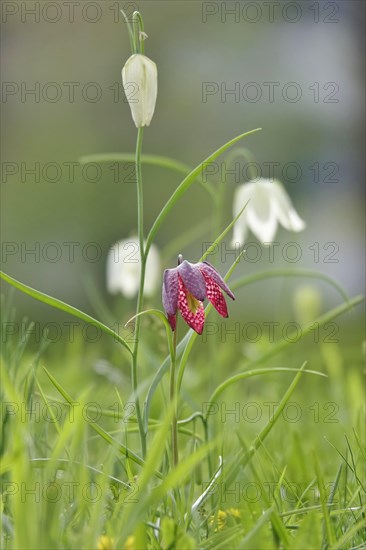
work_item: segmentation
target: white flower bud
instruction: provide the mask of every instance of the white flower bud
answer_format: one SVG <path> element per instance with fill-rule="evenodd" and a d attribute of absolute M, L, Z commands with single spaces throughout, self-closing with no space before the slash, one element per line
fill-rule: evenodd
<path fill-rule="evenodd" d="M 129 103 L 133 120 L 137 128 L 145 126 L 149 126 L 154 112 L 157 94 L 157 68 L 155 63 L 147 57 L 141 54 L 133 54 L 127 61 L 122 70 L 122 80 L 126 96 Z"/>

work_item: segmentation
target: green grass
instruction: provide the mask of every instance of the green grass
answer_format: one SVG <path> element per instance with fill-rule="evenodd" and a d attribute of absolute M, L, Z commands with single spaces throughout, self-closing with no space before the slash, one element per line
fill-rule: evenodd
<path fill-rule="evenodd" d="M 2 383 L 2 548 L 96 548 L 100 547 L 123 548 L 246 548 L 250 549 L 361 548 L 365 539 L 365 486 L 364 405 L 362 398 L 362 364 L 361 336 L 353 331 L 348 345 L 314 343 L 307 334 L 298 343 L 285 345 L 283 340 L 258 348 L 260 356 L 243 362 L 235 345 L 225 345 L 217 341 L 195 344 L 185 362 L 178 409 L 179 463 L 175 469 L 171 463 L 170 436 L 171 410 L 167 401 L 168 377 L 163 375 L 150 398 L 146 460 L 141 459 L 137 425 L 127 372 L 129 364 L 127 351 L 115 354 L 104 342 L 92 349 L 79 335 L 74 343 L 63 342 L 38 348 L 18 336 L 3 338 Z M 152 355 L 163 365 L 164 353 L 142 338 L 140 367 L 141 397 L 146 395 L 154 377 L 150 364 Z M 117 386 L 91 367 L 106 349 L 112 351 L 104 356 L 123 377 L 123 383 Z M 218 383 L 214 392 L 208 391 L 211 369 L 207 361 L 208 348 L 215 352 L 215 365 L 223 365 L 216 375 Z M 344 313 L 349 316 L 346 327 L 355 323 L 355 313 L 345 313 L 351 304 L 344 304 L 324 318 Z M 5 323 L 12 317 L 9 304 L 4 307 Z M 207 493 L 198 507 L 191 508 L 208 487 Z M 334 373 L 331 368 L 337 361 L 341 367 Z"/>

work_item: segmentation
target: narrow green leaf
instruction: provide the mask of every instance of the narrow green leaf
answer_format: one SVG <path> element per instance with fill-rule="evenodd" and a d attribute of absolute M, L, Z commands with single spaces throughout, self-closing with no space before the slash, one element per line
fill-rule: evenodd
<path fill-rule="evenodd" d="M 98 153 L 80 157 L 78 161 L 82 164 L 97 163 L 118 162 L 123 163 L 128 162 L 135 163 L 135 154 L 129 153 Z M 143 164 L 152 165 L 163 167 L 185 174 L 190 173 L 190 167 L 169 157 L 154 155 L 143 154 L 141 157 L 141 161 Z"/>
<path fill-rule="evenodd" d="M 344 289 L 335 281 L 330 277 L 320 272 L 306 269 L 280 269 L 278 270 L 271 270 L 246 276 L 232 282 L 231 286 L 234 290 L 250 284 L 255 283 L 268 278 L 277 277 L 307 277 L 320 279 L 326 281 L 336 289 L 341 295 L 345 302 L 348 302 L 349 297 Z"/>
<path fill-rule="evenodd" d="M 241 380 L 259 375 L 263 375 L 270 374 L 274 372 L 299 372 L 298 369 L 283 367 L 270 367 L 266 368 L 260 368 L 248 371 L 241 372 L 234 376 L 229 378 L 219 386 L 215 390 L 211 396 L 209 400 L 209 404 L 213 403 L 224 390 L 231 385 Z M 312 374 L 327 378 L 326 374 L 316 371 L 306 369 L 302 371 L 305 373 Z"/>
<path fill-rule="evenodd" d="M 245 133 L 244 133 L 229 141 L 208 157 L 193 170 L 186 177 L 178 187 L 163 207 L 155 221 L 146 239 L 146 247 L 145 252 L 147 254 L 156 234 L 166 217 L 178 201 L 194 182 L 199 174 L 201 173 L 205 165 L 213 161 L 221 154 L 231 146 L 243 138 L 260 130 L 260 128 L 258 128 Z"/>
<path fill-rule="evenodd" d="M 247 202 L 243 207 L 238 214 L 228 225 L 224 230 L 210 246 L 205 252 L 202 256 L 199 261 L 200 262 L 204 261 L 208 255 L 212 253 L 216 248 L 219 243 L 223 240 L 226 235 L 241 216 L 247 206 L 249 202 L 248 200 Z M 240 257 L 242 254 L 241 252 Z"/>
<path fill-rule="evenodd" d="M 37 300 L 47 304 L 55 308 L 66 312 L 80 319 L 97 327 L 114 338 L 120 343 L 132 354 L 132 351 L 124 339 L 117 333 L 106 325 L 95 319 L 89 315 L 70 305 L 64 302 L 32 288 L 29 286 L 24 284 L 12 277 L 0 271 L 0 277 L 14 287 Z"/>
<path fill-rule="evenodd" d="M 335 539 L 334 537 L 333 526 L 330 519 L 329 512 L 329 508 L 328 508 L 324 482 L 320 469 L 319 461 L 316 455 L 314 453 L 314 463 L 318 484 L 318 489 L 320 494 L 320 498 L 323 515 L 323 517 L 327 539 L 323 538 L 323 548 L 333 544 Z"/>
<path fill-rule="evenodd" d="M 273 507 L 273 509 L 270 520 L 274 529 L 284 548 L 289 548 L 289 543 L 286 528 L 282 519 L 279 514 L 280 511 Z M 284 483 L 287 466 L 285 466 L 279 473 L 280 476 L 274 491 L 273 498 L 274 503 L 277 503 L 277 508 L 278 508 L 281 503 L 280 493 L 283 482 Z M 262 477 L 258 473 L 256 468 L 253 462 L 250 463 L 250 468 L 255 480 L 259 487 L 264 487 Z M 267 508 L 272 508 L 271 497 L 263 489 L 262 496 L 265 504 Z M 247 450 L 239 432 L 237 434 L 244 452 Z"/>
<path fill-rule="evenodd" d="M 152 506 L 158 504 L 161 500 L 165 498 L 169 491 L 178 487 L 182 488 L 187 479 L 192 473 L 197 464 L 201 463 L 207 455 L 207 453 L 213 450 L 219 442 L 215 439 L 201 446 L 193 453 L 189 455 L 179 462 L 179 464 L 168 473 L 160 484 L 148 491 L 142 491 L 141 497 L 138 502 L 132 507 L 126 508 L 126 515 L 124 519 L 124 523 L 127 529 L 126 536 L 132 532 L 137 522 L 141 521 L 145 514 L 147 509 Z M 139 491 L 140 493 L 140 484 Z"/>
<path fill-rule="evenodd" d="M 267 531 L 268 527 L 268 523 L 272 514 L 274 507 L 272 507 L 262 512 L 259 518 L 255 523 L 253 528 L 247 533 L 241 542 L 239 546 L 240 550 L 256 548 L 255 537 L 257 537 L 260 530 L 264 528 L 264 526 Z"/>
<path fill-rule="evenodd" d="M 169 407 L 165 412 L 164 417 L 158 428 L 157 432 L 154 436 L 154 438 L 150 447 L 146 462 L 138 480 L 139 492 L 143 494 L 152 478 L 154 471 L 158 469 L 165 451 L 166 443 L 169 438 L 168 434 L 170 430 L 172 418 L 174 411 L 174 407 L 172 403 L 170 403 Z"/>
<path fill-rule="evenodd" d="M 143 154 L 141 157 L 142 164 L 145 164 L 169 169 L 185 175 L 191 173 L 192 169 L 183 163 L 169 157 L 164 156 Z M 81 164 L 115 162 L 126 163 L 135 163 L 135 155 L 130 153 L 100 153 L 80 157 L 79 161 Z M 210 186 L 198 179 L 198 175 L 196 179 L 205 189 L 210 195 L 213 200 L 216 200 L 216 195 L 214 191 Z"/>
<path fill-rule="evenodd" d="M 55 414 L 53 410 L 53 406 L 49 407 L 48 408 L 48 414 L 50 414 L 52 419 L 52 423 L 53 423 L 59 435 L 61 434 L 61 427 L 58 419 Z M 48 406 L 48 401 L 38 380 L 39 379 L 36 379 L 36 383 L 38 387 L 40 393 L 46 407 Z M 67 449 L 66 452 L 68 453 Z"/>
<path fill-rule="evenodd" d="M 171 357 L 174 351 L 173 348 L 172 330 L 167 319 L 165 315 L 161 310 L 153 309 L 151 309 L 140 312 L 140 313 L 135 315 L 127 321 L 128 322 L 124 325 L 126 326 L 133 320 L 137 317 L 144 315 L 153 315 L 159 318 L 163 323 L 165 327 L 167 336 L 169 349 L 171 355 Z"/>
<path fill-rule="evenodd" d="M 225 481 L 229 487 L 236 477 L 240 468 L 244 468 L 249 462 L 270 432 L 280 417 L 285 406 L 295 390 L 305 369 L 306 362 L 304 362 L 287 390 L 281 400 L 272 417 L 253 441 L 247 452 L 243 455 L 242 449 L 239 454 L 239 455 L 234 458 L 230 466 L 225 469 Z"/>
<path fill-rule="evenodd" d="M 353 544 L 349 545 L 349 541 L 360 531 L 362 532 L 364 530 L 365 520 L 363 516 L 362 519 L 351 527 L 336 541 L 329 547 L 328 546 L 329 550 L 342 550 L 346 548 L 357 548 Z M 360 545 L 359 548 L 363 548 Z M 363 534 L 360 536 L 363 536 L 364 532 Z"/>
<path fill-rule="evenodd" d="M 128 484 L 116 477 L 106 473 L 88 464 L 83 463 L 79 461 L 62 458 L 58 458 L 54 461 L 57 463 L 57 468 L 62 470 L 66 470 L 70 467 L 70 463 L 85 467 L 87 469 L 93 472 L 104 476 L 110 480 L 115 482 L 123 486 L 127 490 L 132 489 Z M 51 458 L 45 457 L 37 457 L 35 458 L 30 458 L 29 461 L 34 467 L 45 468 L 47 464 L 51 461 Z"/>

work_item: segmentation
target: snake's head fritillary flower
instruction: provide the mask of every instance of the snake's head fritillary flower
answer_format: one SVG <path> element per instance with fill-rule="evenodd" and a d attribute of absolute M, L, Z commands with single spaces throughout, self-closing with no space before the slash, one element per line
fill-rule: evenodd
<path fill-rule="evenodd" d="M 176 329 L 176 320 L 177 310 L 179 310 L 183 318 L 188 325 L 200 335 L 203 330 L 205 318 L 204 313 L 203 300 L 207 298 L 222 317 L 228 317 L 227 305 L 221 289 L 232 299 L 236 299 L 233 294 L 223 279 L 213 266 L 206 261 L 194 264 L 184 260 L 175 268 L 165 270 L 163 278 L 163 289 L 162 293 L 163 305 L 167 315 L 168 320 L 173 331 Z"/>
<path fill-rule="evenodd" d="M 245 204 L 248 203 L 243 213 L 234 225 L 233 238 L 232 242 L 243 245 L 249 228 L 261 243 L 268 243 L 272 242 L 277 230 L 278 222 L 287 230 L 298 232 L 305 228 L 305 223 L 299 216 L 293 206 L 289 197 L 281 183 L 276 180 L 261 179 L 258 181 L 241 184 L 237 189 L 234 198 L 233 207 L 234 217 L 236 217 Z"/>
<path fill-rule="evenodd" d="M 133 120 L 137 128 L 149 126 L 154 113 L 157 94 L 157 68 L 155 63 L 150 59 L 144 55 L 140 54 L 133 54 L 126 62 L 122 70 L 122 79 L 125 92 L 130 107 Z"/>

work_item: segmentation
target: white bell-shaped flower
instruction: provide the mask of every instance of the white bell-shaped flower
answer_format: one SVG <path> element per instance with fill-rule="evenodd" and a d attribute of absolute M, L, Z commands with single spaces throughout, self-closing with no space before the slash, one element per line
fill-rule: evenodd
<path fill-rule="evenodd" d="M 281 183 L 277 180 L 260 179 L 259 181 L 245 183 L 239 186 L 235 193 L 233 205 L 233 209 L 234 217 L 236 217 L 245 204 L 248 203 L 244 211 L 234 226 L 232 243 L 244 244 L 249 228 L 261 243 L 268 243 L 273 242 L 277 229 L 279 223 L 288 230 L 297 232 L 303 230 L 306 225 L 296 212 L 289 197 Z"/>
<path fill-rule="evenodd" d="M 126 97 L 129 103 L 133 120 L 137 128 L 149 126 L 154 113 L 157 95 L 157 68 L 155 63 L 147 57 L 141 54 L 133 54 L 126 62 L 122 70 L 122 80 Z"/>
<path fill-rule="evenodd" d="M 131 238 L 122 240 L 114 244 L 109 251 L 107 261 L 106 279 L 108 292 L 112 294 L 122 293 L 126 298 L 131 298 L 138 294 L 141 270 L 139 241 L 136 236 Z M 145 296 L 150 296 L 154 294 L 161 282 L 160 255 L 156 245 L 151 245 L 147 259 L 144 290 Z"/>

